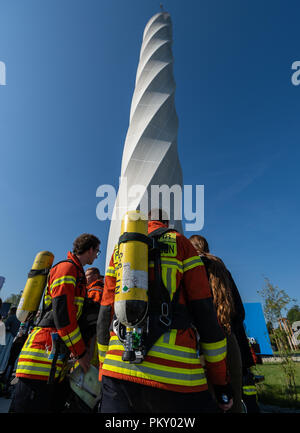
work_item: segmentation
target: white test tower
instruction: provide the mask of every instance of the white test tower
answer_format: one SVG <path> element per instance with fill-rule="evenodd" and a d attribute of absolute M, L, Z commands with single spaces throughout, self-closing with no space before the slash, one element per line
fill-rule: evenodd
<path fill-rule="evenodd" d="M 126 211 L 140 208 L 143 212 L 143 203 L 148 200 L 148 209 L 160 207 L 164 203 L 150 203 L 152 185 L 166 185 L 170 188 L 175 185 L 182 187 L 182 171 L 178 157 L 177 148 L 178 119 L 175 108 L 175 83 L 173 75 L 172 34 L 172 25 L 169 13 L 162 12 L 153 16 L 145 27 L 137 72 L 134 92 L 131 105 L 129 125 L 124 146 L 119 189 L 114 208 L 108 239 L 106 261 L 107 268 L 111 255 L 120 235 L 121 221 Z M 170 224 L 180 232 L 182 232 L 181 220 L 174 220 L 174 203 L 171 199 L 170 209 L 166 209 L 170 217 Z M 131 197 L 129 193 L 132 187 L 138 185 L 136 197 Z M 181 203 L 175 203 L 176 205 L 181 207 Z"/>

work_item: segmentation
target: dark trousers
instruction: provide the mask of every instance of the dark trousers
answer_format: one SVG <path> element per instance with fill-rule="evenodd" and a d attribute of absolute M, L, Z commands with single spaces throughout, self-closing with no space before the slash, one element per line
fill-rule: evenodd
<path fill-rule="evenodd" d="M 57 413 L 62 412 L 69 392 L 69 384 L 65 380 L 60 383 L 56 383 L 49 386 L 46 381 L 30 379 L 20 378 L 19 379 L 15 387 L 13 398 L 8 412 L 19 413 Z"/>
<path fill-rule="evenodd" d="M 102 398 L 99 407 L 99 412 L 104 413 L 196 413 L 209 413 L 218 412 L 216 404 L 208 391 L 197 392 L 193 393 L 182 393 L 164 390 L 127 381 L 117 379 L 106 376 L 102 376 Z"/>

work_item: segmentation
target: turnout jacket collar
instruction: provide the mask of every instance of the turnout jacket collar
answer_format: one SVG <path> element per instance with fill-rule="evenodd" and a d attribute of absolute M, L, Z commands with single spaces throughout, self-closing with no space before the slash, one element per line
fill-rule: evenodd
<path fill-rule="evenodd" d="M 70 259 L 75 262 L 78 267 L 80 268 L 81 272 L 85 275 L 83 267 L 80 261 L 76 255 L 69 251 L 67 255 L 67 258 Z"/>
<path fill-rule="evenodd" d="M 87 290 L 90 290 L 94 288 L 99 288 L 97 287 L 103 288 L 104 285 L 101 279 L 98 279 L 94 281 L 87 286 Z"/>
<path fill-rule="evenodd" d="M 153 232 L 155 230 L 163 227 L 164 228 L 168 228 L 168 226 L 162 222 L 153 220 L 148 222 L 148 232 L 149 234 Z"/>
<path fill-rule="evenodd" d="M 87 286 L 87 296 L 95 302 L 99 303 L 100 305 L 101 301 L 103 292 L 103 286 L 104 288 L 103 282 L 99 279 L 98 279 L 94 281 Z"/>

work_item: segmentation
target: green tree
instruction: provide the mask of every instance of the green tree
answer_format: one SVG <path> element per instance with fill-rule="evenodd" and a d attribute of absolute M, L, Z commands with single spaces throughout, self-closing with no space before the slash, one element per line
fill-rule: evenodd
<path fill-rule="evenodd" d="M 287 314 L 287 318 L 292 326 L 293 322 L 300 321 L 300 307 L 297 305 L 295 305 L 291 308 L 290 308 Z"/>
<path fill-rule="evenodd" d="M 13 294 L 8 297 L 5 301 L 6 302 L 11 303 L 12 305 L 17 307 L 19 303 L 21 297 L 21 293 L 19 294 Z"/>
<path fill-rule="evenodd" d="M 278 321 L 283 315 L 282 311 L 287 309 L 287 305 L 291 302 L 295 302 L 295 300 L 289 297 L 287 293 L 271 283 L 268 278 L 265 277 L 265 286 L 258 292 L 264 300 L 264 311 L 265 317 L 268 322 L 268 329 L 270 333 L 271 342 L 276 344 L 281 361 L 280 366 L 282 370 L 285 383 L 285 393 L 289 402 L 293 407 L 297 402 L 296 372 L 295 364 L 290 355 L 290 349 L 286 333 L 278 327 Z"/>
<path fill-rule="evenodd" d="M 284 290 L 280 289 L 276 286 L 273 285 L 267 277 L 265 277 L 265 285 L 266 286 L 256 292 L 264 299 L 264 307 L 263 307 L 266 320 L 272 323 L 273 326 L 277 325 L 278 321 L 283 315 L 283 310 L 286 310 L 289 303 L 297 301 L 294 299 L 290 298 L 288 294 Z"/>

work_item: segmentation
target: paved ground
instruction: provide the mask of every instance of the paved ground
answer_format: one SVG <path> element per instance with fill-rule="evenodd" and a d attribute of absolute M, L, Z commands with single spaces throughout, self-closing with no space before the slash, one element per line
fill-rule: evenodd
<path fill-rule="evenodd" d="M 296 410 L 285 408 L 279 408 L 275 406 L 265 405 L 260 405 L 262 413 L 300 413 L 300 410 Z M 1 398 L 0 396 L 0 414 L 3 413 L 7 413 L 11 402 L 11 400 L 9 399 Z"/>

